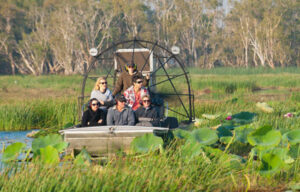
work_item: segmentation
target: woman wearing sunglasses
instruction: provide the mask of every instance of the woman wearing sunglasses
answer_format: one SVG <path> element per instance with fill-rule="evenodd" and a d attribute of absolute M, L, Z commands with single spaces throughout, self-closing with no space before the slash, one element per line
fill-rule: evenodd
<path fill-rule="evenodd" d="M 125 65 L 125 71 L 122 72 L 118 78 L 117 82 L 116 82 L 114 90 L 112 95 L 114 96 L 118 94 L 121 94 L 132 85 L 132 77 L 135 75 L 142 75 L 142 73 L 137 71 L 137 65 L 133 63 L 132 63 Z M 142 85 L 146 87 L 146 85 L 147 87 L 149 82 L 150 76 L 148 73 L 145 79 L 143 79 L 143 83 Z"/>
<path fill-rule="evenodd" d="M 91 94 L 91 98 L 95 98 L 99 101 L 101 105 L 100 108 L 106 112 L 108 108 L 114 105 L 114 103 L 111 91 L 107 88 L 107 81 L 105 77 L 102 77 L 98 78 L 95 84 L 94 89 Z"/>
<path fill-rule="evenodd" d="M 98 126 L 105 125 L 105 115 L 104 111 L 103 111 L 98 107 L 100 107 L 100 103 L 99 102 L 96 98 L 92 98 L 89 102 L 88 110 L 87 110 L 83 113 L 82 122 L 82 127 L 91 126 Z"/>
<path fill-rule="evenodd" d="M 140 107 L 140 103 L 141 99 L 144 95 L 149 95 L 149 94 L 148 90 L 144 87 L 142 86 L 143 80 L 143 76 L 141 75 L 134 75 L 132 79 L 133 85 L 126 90 L 125 89 L 124 95 L 127 101 L 127 105 L 133 109 L 134 111 L 138 109 Z"/>
<path fill-rule="evenodd" d="M 157 111 L 151 104 L 151 102 L 150 95 L 144 95 L 142 98 L 141 102 L 141 106 L 135 111 L 135 115 L 137 123 L 136 125 L 141 126 L 159 126 L 159 116 Z"/>

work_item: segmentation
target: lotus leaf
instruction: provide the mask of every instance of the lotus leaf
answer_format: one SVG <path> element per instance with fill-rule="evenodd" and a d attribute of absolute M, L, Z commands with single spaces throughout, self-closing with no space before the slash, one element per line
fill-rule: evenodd
<path fill-rule="evenodd" d="M 220 142 L 225 144 L 229 144 L 232 139 L 232 136 L 225 136 L 220 138 Z"/>
<path fill-rule="evenodd" d="M 188 139 L 190 137 L 191 133 L 191 132 L 180 129 L 175 129 L 177 130 L 173 131 L 173 133 L 176 138 L 183 139 Z"/>
<path fill-rule="evenodd" d="M 55 164 L 59 163 L 60 159 L 59 160 L 59 155 L 57 149 L 52 146 L 49 145 L 44 148 L 40 148 L 40 161 L 44 164 Z"/>
<path fill-rule="evenodd" d="M 134 152 L 141 153 L 147 153 L 151 151 L 154 151 L 160 148 L 163 144 L 163 140 L 159 137 L 157 137 L 152 134 L 145 134 L 142 136 L 134 138 L 132 142 L 131 143 L 131 147 Z"/>
<path fill-rule="evenodd" d="M 202 117 L 207 119 L 212 120 L 216 119 L 221 116 L 218 114 L 214 115 L 210 114 L 202 114 Z"/>
<path fill-rule="evenodd" d="M 247 112 L 242 112 L 232 115 L 232 121 L 233 121 L 237 124 L 241 125 L 248 124 L 252 122 L 253 122 L 254 118 L 256 115 L 255 113 Z"/>
<path fill-rule="evenodd" d="M 248 143 L 247 137 L 249 133 L 251 133 L 254 129 L 250 127 L 248 126 L 250 125 L 243 125 L 245 126 L 236 127 L 234 131 L 235 131 L 235 140 L 246 144 L 247 143 Z"/>
<path fill-rule="evenodd" d="M 200 128 L 202 129 L 198 129 L 194 130 L 191 134 L 191 137 L 189 139 L 193 141 L 199 142 L 201 144 L 206 145 L 210 145 L 216 143 L 218 141 L 218 137 L 216 131 L 212 130 L 208 128 Z"/>
<path fill-rule="evenodd" d="M 232 132 L 225 128 L 226 127 L 221 126 L 217 128 L 218 136 L 219 138 L 227 136 L 232 136 L 233 135 Z"/>
<path fill-rule="evenodd" d="M 258 108 L 267 113 L 271 113 L 275 110 L 274 109 L 270 107 L 267 103 L 264 102 L 260 103 L 262 102 L 258 102 L 256 105 Z"/>
<path fill-rule="evenodd" d="M 226 121 L 226 122 L 222 124 L 219 128 L 224 128 L 229 130 L 233 130 L 235 127 L 236 126 L 233 121 Z"/>
<path fill-rule="evenodd" d="M 280 143 L 281 137 L 281 133 L 278 131 L 274 130 L 273 131 L 271 126 L 263 126 L 256 130 L 255 130 L 249 134 L 247 138 L 249 143 L 253 146 L 257 146 L 259 148 L 273 147 L 278 145 Z"/>
<path fill-rule="evenodd" d="M 259 152 L 259 156 L 261 160 L 262 158 L 265 154 L 274 154 L 281 158 L 282 161 L 288 164 L 294 162 L 294 159 L 292 158 L 288 155 L 288 150 L 289 152 L 288 148 L 281 148 L 278 147 L 269 149 L 264 150 L 260 150 Z"/>
<path fill-rule="evenodd" d="M 288 140 L 288 142 L 292 145 L 296 145 L 294 144 L 300 143 L 300 129 L 296 129 L 298 130 L 293 130 L 288 132 L 283 135 L 283 138 Z"/>
<path fill-rule="evenodd" d="M 76 157 L 74 161 L 75 164 L 78 165 L 90 165 L 91 163 L 91 157 L 87 151 L 85 150 L 87 149 L 82 149 L 81 151 Z"/>
<path fill-rule="evenodd" d="M 14 143 L 6 147 L 6 149 L 5 149 L 2 157 L 2 161 L 5 162 L 16 160 L 16 159 L 21 152 L 26 146 L 26 144 L 18 142 Z"/>
<path fill-rule="evenodd" d="M 284 163 L 278 155 L 269 153 L 267 153 L 263 155 L 261 161 L 261 165 L 259 169 L 261 174 L 265 175 L 269 175 L 270 174 L 275 173 L 281 169 L 284 165 Z"/>
<path fill-rule="evenodd" d="M 51 134 L 44 137 L 39 137 L 33 140 L 32 145 L 32 150 L 36 156 L 37 155 L 38 155 L 40 150 L 38 149 L 43 148 L 50 145 L 51 146 L 52 146 L 58 150 L 58 152 L 62 152 L 68 145 L 67 143 L 63 141 L 61 135 L 55 134 Z"/>
<path fill-rule="evenodd" d="M 202 149 L 203 145 L 200 144 L 196 142 L 192 141 L 187 141 L 181 148 L 180 150 L 181 158 L 185 159 L 186 162 L 187 160 L 187 162 L 191 160 L 195 157 L 201 155 L 199 154 L 204 153 Z"/>

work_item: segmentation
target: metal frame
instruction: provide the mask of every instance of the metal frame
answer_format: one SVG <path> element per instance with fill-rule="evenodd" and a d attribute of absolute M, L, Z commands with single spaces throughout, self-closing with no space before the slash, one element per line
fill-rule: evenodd
<path fill-rule="evenodd" d="M 89 97 L 85 95 L 85 87 L 87 78 L 92 78 L 94 79 L 98 77 L 89 77 L 89 74 L 94 67 L 96 62 L 102 60 L 114 60 L 111 56 L 106 58 L 102 56 L 109 51 L 113 51 L 114 53 L 117 51 L 117 47 L 121 49 L 133 49 L 132 60 L 133 61 L 135 49 L 140 48 L 148 49 L 153 56 L 158 60 L 159 66 L 151 74 L 151 76 L 155 75 L 158 70 L 162 69 L 166 73 L 162 76 L 167 76 L 167 79 L 155 83 L 148 87 L 152 87 L 165 82 L 169 81 L 175 93 L 176 94 L 164 94 L 162 95 L 169 96 L 173 95 L 178 97 L 177 98 L 180 102 L 184 110 L 185 114 L 183 114 L 169 108 L 169 110 L 174 112 L 187 118 L 189 122 L 193 121 L 195 118 L 194 97 L 190 83 L 188 72 L 185 70 L 183 62 L 179 59 L 177 55 L 174 55 L 171 51 L 155 42 L 148 41 L 144 40 L 135 39 L 131 40 L 123 41 L 116 43 L 114 43 L 109 47 L 104 50 L 94 57 L 91 64 L 84 75 L 82 83 L 81 95 L 78 98 L 79 110 L 84 103 L 84 98 Z M 187 83 L 187 87 L 188 93 L 184 94 L 180 94 L 171 80 L 180 77 L 184 76 Z M 165 67 L 166 63 L 168 63 L 173 58 L 179 65 L 182 71 L 183 72 L 177 75 L 173 75 L 169 74 Z M 113 75 L 111 73 L 113 68 L 115 68 L 115 64 L 113 63 L 108 70 L 106 68 L 105 70 L 107 73 L 106 77 L 112 77 L 115 78 L 113 82 L 115 86 L 116 78 L 116 70 Z M 164 56 L 154 52 L 155 48 L 161 49 L 171 56 Z M 187 109 L 180 96 L 187 96 L 189 105 Z M 144 68 L 150 57 L 148 57 L 146 61 L 141 70 L 142 72 Z M 165 59 L 166 61 L 164 62 L 160 59 Z M 80 119 L 81 112 L 79 112 L 79 114 Z M 125 47 L 127 44 L 130 46 Z M 151 47 L 147 47 L 149 44 Z"/>

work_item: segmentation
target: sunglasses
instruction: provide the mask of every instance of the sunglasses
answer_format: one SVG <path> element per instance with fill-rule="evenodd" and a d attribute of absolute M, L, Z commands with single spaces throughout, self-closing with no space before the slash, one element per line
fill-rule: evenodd
<path fill-rule="evenodd" d="M 92 106 L 100 106 L 100 103 L 92 103 Z"/>
<path fill-rule="evenodd" d="M 144 81 L 138 81 L 136 83 L 140 84 Z"/>
<path fill-rule="evenodd" d="M 101 82 L 100 84 L 105 85 L 103 84 L 107 84 L 107 82 Z"/>
<path fill-rule="evenodd" d="M 150 100 L 143 100 L 143 103 L 150 103 Z"/>
<path fill-rule="evenodd" d="M 122 100 L 118 102 L 124 103 L 127 101 Z"/>
<path fill-rule="evenodd" d="M 134 68 L 134 66 L 128 66 L 128 68 Z"/>

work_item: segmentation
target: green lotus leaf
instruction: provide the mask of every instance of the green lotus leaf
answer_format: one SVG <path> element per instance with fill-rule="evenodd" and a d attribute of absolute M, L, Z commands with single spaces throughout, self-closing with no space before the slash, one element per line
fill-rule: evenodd
<path fill-rule="evenodd" d="M 232 136 L 225 136 L 220 138 L 220 142 L 224 144 L 228 144 L 232 139 Z"/>
<path fill-rule="evenodd" d="M 3 162 L 7 162 L 15 160 L 19 157 L 18 156 L 21 152 L 26 146 L 26 144 L 18 142 L 14 143 L 6 147 L 6 149 L 5 149 L 3 154 L 2 159 Z"/>
<path fill-rule="evenodd" d="M 260 173 L 263 175 L 269 175 L 278 172 L 284 165 L 284 163 L 280 157 L 276 154 L 267 153 L 263 155 L 261 159 L 261 165 L 259 169 Z"/>
<path fill-rule="evenodd" d="M 87 149 L 82 149 L 81 151 L 76 157 L 74 161 L 74 164 L 79 165 L 90 165 L 91 163 L 91 158 L 90 154 L 85 150 Z"/>
<path fill-rule="evenodd" d="M 55 164 L 59 163 L 60 159 L 59 160 L 59 155 L 57 149 L 52 146 L 49 145 L 44 148 L 40 148 L 40 156 L 39 160 L 44 164 Z"/>
<path fill-rule="evenodd" d="M 247 112 L 244 111 L 233 115 L 232 116 L 232 121 L 233 121 L 238 124 L 242 125 L 251 123 L 254 119 L 256 115 L 255 113 Z"/>
<path fill-rule="evenodd" d="M 294 159 L 288 155 L 289 150 L 287 149 L 289 148 L 276 147 L 274 148 L 263 150 L 259 150 L 259 158 L 262 159 L 262 157 L 266 154 L 273 154 L 278 156 L 284 163 L 289 164 L 294 162 Z"/>
<path fill-rule="evenodd" d="M 206 145 L 210 145 L 216 143 L 218 141 L 218 137 L 216 131 L 213 130 L 208 128 L 200 128 L 202 129 L 198 129 L 194 130 L 191 134 L 191 137 L 188 139 L 190 140 L 198 142 L 201 144 Z"/>
<path fill-rule="evenodd" d="M 188 139 L 190 137 L 191 133 L 191 132 L 185 130 L 179 129 L 175 129 L 177 130 L 173 131 L 173 133 L 176 138 L 183 139 Z"/>
<path fill-rule="evenodd" d="M 228 136 L 232 136 L 233 135 L 231 131 L 228 129 L 222 126 L 221 126 L 217 128 L 218 137 L 220 138 L 223 137 Z"/>
<path fill-rule="evenodd" d="M 180 157 L 184 159 L 184 160 L 188 162 L 189 161 L 193 159 L 194 157 L 198 156 L 202 153 L 204 153 L 202 149 L 203 145 L 200 144 L 200 143 L 192 141 L 187 141 L 180 149 Z"/>
<path fill-rule="evenodd" d="M 288 140 L 288 142 L 292 145 L 296 145 L 294 144 L 300 143 L 300 129 L 296 129 L 298 130 L 293 130 L 288 132 L 283 135 L 283 138 Z"/>
<path fill-rule="evenodd" d="M 153 134 L 145 134 L 142 136 L 134 138 L 132 142 L 131 143 L 131 147 L 134 152 L 141 153 L 147 153 L 151 151 L 154 151 L 158 149 L 162 146 L 163 146 L 163 142 L 162 138 L 154 136 Z"/>
<path fill-rule="evenodd" d="M 276 146 L 280 143 L 281 137 L 281 133 L 278 131 L 274 130 L 273 131 L 271 126 L 263 126 L 256 130 L 255 130 L 248 135 L 247 137 L 248 141 L 252 146 L 256 146 L 260 148 L 272 147 Z"/>
<path fill-rule="evenodd" d="M 40 150 L 40 148 L 44 148 L 50 145 L 51 146 L 52 146 L 58 150 L 58 152 L 62 152 L 67 146 L 67 143 L 63 141 L 62 136 L 58 134 L 51 134 L 43 137 L 39 137 L 33 140 L 32 145 L 32 150 L 35 155 L 38 155 Z"/>
<path fill-rule="evenodd" d="M 243 125 L 245 126 L 236 127 L 234 131 L 235 131 L 235 140 L 246 144 L 247 143 L 248 143 L 247 137 L 249 134 L 250 133 L 255 129 L 252 128 L 248 126 L 250 125 Z"/>

